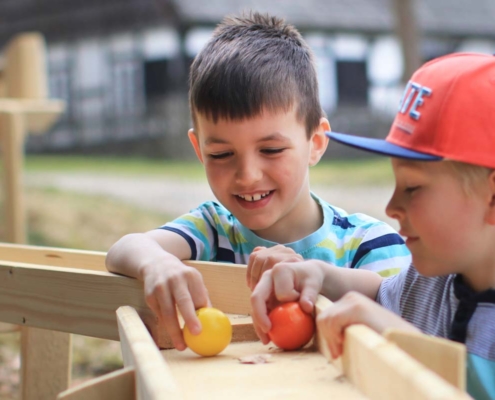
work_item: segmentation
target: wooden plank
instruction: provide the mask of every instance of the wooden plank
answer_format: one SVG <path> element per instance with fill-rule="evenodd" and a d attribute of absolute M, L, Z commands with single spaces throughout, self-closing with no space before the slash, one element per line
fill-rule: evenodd
<path fill-rule="evenodd" d="M 425 335 L 395 330 L 389 330 L 385 338 L 363 325 L 354 325 L 346 329 L 346 334 L 344 348 L 344 355 L 335 360 L 332 359 L 327 345 L 318 329 L 316 336 L 316 345 L 319 351 L 350 379 L 364 394 L 372 399 L 395 399 L 399 398 L 416 399 L 457 399 L 470 398 L 464 392 L 465 386 L 462 386 L 460 375 L 465 376 L 465 365 L 461 361 L 464 346 L 455 346 L 454 350 L 445 340 L 429 337 Z M 319 315 L 322 311 L 334 303 L 319 294 L 315 307 L 315 314 Z M 430 355 L 438 355 L 432 363 L 428 362 Z M 415 353 L 413 357 L 424 363 L 419 363 L 406 353 Z M 454 364 L 453 369 L 442 364 L 450 362 Z M 440 370 L 443 374 L 441 379 L 436 373 Z M 449 377 L 448 383 L 443 380 L 444 377 Z M 406 351 L 402 351 L 400 347 L 404 347 Z M 399 342 L 396 347 L 395 341 Z"/>
<path fill-rule="evenodd" d="M 164 328 L 158 325 L 157 319 L 145 303 L 142 283 L 134 279 L 106 272 L 18 263 L 10 261 L 0 261 L 0 321 L 29 326 L 114 340 L 119 340 L 115 312 L 121 305 L 129 305 L 136 309 L 153 334 L 161 348 L 172 348 L 172 343 Z M 233 341 L 253 340 L 256 336 L 250 319 L 233 319 Z M 215 273 L 228 274 L 231 269 L 230 265 Z M 209 266 L 203 266 L 206 270 Z"/>
<path fill-rule="evenodd" d="M 67 389 L 70 383 L 71 367 L 71 350 L 72 346 L 71 335 L 64 333 L 32 328 L 23 328 L 21 338 L 21 399 L 26 400 L 53 399 L 61 392 Z"/>
<path fill-rule="evenodd" d="M 464 392 L 456 388 L 415 360 L 393 343 L 388 341 L 380 335 L 363 325 L 352 325 L 346 329 L 344 346 L 343 363 L 345 376 L 370 399 L 393 400 L 402 398 L 410 400 L 447 399 L 467 399 L 471 398 Z"/>
<path fill-rule="evenodd" d="M 246 266 L 237 264 L 193 261 L 184 261 L 184 263 L 197 269 L 201 272 L 205 285 L 209 291 L 210 299 L 214 307 L 218 308 L 227 313 L 234 314 L 247 314 L 251 313 L 250 296 L 250 291 L 245 282 Z M 0 244 L 0 260 L 73 268 L 97 271 L 106 271 L 105 264 L 106 253 L 102 252 L 82 251 L 56 248 L 29 246 L 22 246 L 6 244 Z"/>
<path fill-rule="evenodd" d="M 137 398 L 142 400 L 169 399 L 181 399 L 182 396 L 178 388 L 167 364 L 164 360 L 136 310 L 128 306 L 124 306 L 117 309 L 117 315 L 124 365 L 134 367 L 136 379 Z"/>
<path fill-rule="evenodd" d="M 58 268 L 0 261 L 0 320 L 6 322 L 108 339 L 119 340 L 115 312 L 121 305 L 131 305 L 138 309 L 144 319 L 152 326 L 155 319 L 145 302 L 141 283 L 136 280 L 105 272 L 80 270 L 59 267 Z"/>
<path fill-rule="evenodd" d="M 197 269 L 202 275 L 204 283 L 207 288 L 212 305 L 226 313 L 237 314 L 250 314 L 251 310 L 250 297 L 251 293 L 246 284 L 246 273 L 247 269 L 246 265 L 208 262 L 186 261 L 184 263 Z"/>
<path fill-rule="evenodd" d="M 24 245 L 5 243 L 0 243 L 0 260 L 59 267 L 73 268 L 107 272 L 105 265 L 106 252 L 102 252 L 68 249 L 40 246 Z"/>
<path fill-rule="evenodd" d="M 201 357 L 188 350 L 181 352 L 174 350 L 165 350 L 161 352 L 167 362 L 178 385 L 182 390 L 185 399 L 203 400 L 230 399 L 242 400 L 247 399 L 305 399 L 318 400 L 339 399 L 354 400 L 366 398 L 351 385 L 333 365 L 328 363 L 323 356 L 311 348 L 295 351 L 282 351 L 271 345 L 264 345 L 258 342 L 230 344 L 220 355 L 212 357 Z M 268 362 L 263 364 L 243 364 L 238 359 L 242 357 L 249 357 L 254 355 L 269 356 Z"/>
<path fill-rule="evenodd" d="M 4 176 L 4 190 L 6 233 L 4 240 L 14 243 L 24 243 L 26 239 L 25 212 L 22 182 L 22 171 L 24 160 L 24 122 L 21 114 L 14 112 L 4 112 L 0 111 L 0 134 Z"/>
<path fill-rule="evenodd" d="M 393 342 L 400 348 L 418 361 L 450 383 L 454 386 L 462 390 L 466 390 L 466 347 L 462 344 L 441 338 L 424 335 L 419 333 L 403 331 L 396 329 L 388 329 L 384 334 L 385 338 Z"/>
<path fill-rule="evenodd" d="M 92 379 L 77 386 L 67 390 L 61 393 L 57 396 L 57 400 L 107 400 L 111 399 L 128 400 L 136 400 L 135 377 L 134 368 L 127 367 L 100 377 Z"/>
<path fill-rule="evenodd" d="M 0 98 L 0 110 L 9 111 L 14 111 L 22 114 L 25 122 L 25 128 L 27 132 L 35 134 L 40 134 L 45 132 L 58 120 L 60 116 L 65 110 L 65 102 L 61 100 L 45 99 L 16 99 Z"/>

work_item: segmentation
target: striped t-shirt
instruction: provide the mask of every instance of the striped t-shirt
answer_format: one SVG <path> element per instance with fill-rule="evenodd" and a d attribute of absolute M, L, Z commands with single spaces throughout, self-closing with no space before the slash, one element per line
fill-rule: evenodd
<path fill-rule="evenodd" d="M 397 275 L 384 280 L 381 285 L 376 300 L 386 308 L 394 312 L 427 334 L 454 340 L 465 344 L 468 352 L 467 367 L 467 389 L 470 395 L 477 399 L 495 399 L 495 290 L 491 289 L 480 293 L 475 292 L 465 284 L 461 275 L 452 275 L 437 277 L 426 277 L 419 274 L 415 268 L 412 266 Z"/>
<path fill-rule="evenodd" d="M 324 221 L 321 227 L 314 233 L 298 241 L 284 244 L 306 259 L 317 259 L 329 262 L 340 267 L 374 270 L 384 276 L 392 275 L 407 267 L 411 261 L 410 254 L 401 237 L 387 224 L 363 214 L 348 215 L 345 211 L 332 206 L 312 194 L 313 198 L 318 202 L 323 211 Z M 189 243 L 191 250 L 191 259 L 205 261 L 228 262 L 239 264 L 246 264 L 254 248 L 258 246 L 271 247 L 278 244 L 261 238 L 245 227 L 223 206 L 214 202 L 205 202 L 197 208 L 160 228 L 180 234 Z"/>

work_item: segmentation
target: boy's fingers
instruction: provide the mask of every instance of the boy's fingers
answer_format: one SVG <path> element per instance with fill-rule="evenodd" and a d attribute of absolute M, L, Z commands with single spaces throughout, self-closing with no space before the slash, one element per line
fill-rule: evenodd
<path fill-rule="evenodd" d="M 160 309 L 159 314 L 161 316 L 162 320 L 175 348 L 181 351 L 187 347 L 184 341 L 178 320 L 175 306 L 171 298 L 167 293 L 163 295 L 158 297 L 158 304 Z"/>
<path fill-rule="evenodd" d="M 201 274 L 195 270 L 194 271 L 191 277 L 188 281 L 188 285 L 189 293 L 192 299 L 195 310 L 204 307 L 208 307 L 212 305 L 209 298 L 208 291 L 204 284 Z"/>
<path fill-rule="evenodd" d="M 256 333 L 260 340 L 263 344 L 267 344 L 271 341 L 270 340 L 268 336 L 253 320 L 253 325 Z"/>
<path fill-rule="evenodd" d="M 356 307 L 356 303 L 346 295 L 324 311 L 317 319 L 317 324 L 321 326 L 321 330 L 329 345 L 333 357 L 335 358 L 341 355 L 343 351 L 343 345 L 345 337 L 345 329 L 349 326 L 356 323 L 363 323 L 364 321 L 363 317 L 360 313 L 360 309 Z"/>
<path fill-rule="evenodd" d="M 318 293 L 320 292 L 321 286 L 314 280 L 309 280 L 309 279 L 304 282 L 301 292 L 299 301 L 302 308 L 305 312 L 310 313 L 312 312 L 317 299 Z"/>
<path fill-rule="evenodd" d="M 179 311 L 183 318 L 185 323 L 193 335 L 199 334 L 201 331 L 201 325 L 199 320 L 196 314 L 196 311 L 193 300 L 188 290 L 183 288 L 179 288 L 174 291 L 174 296 L 175 302 Z"/>
<path fill-rule="evenodd" d="M 295 289 L 295 279 L 293 270 L 288 266 L 282 264 L 278 264 L 272 269 L 273 279 L 273 288 L 276 298 L 280 301 L 284 302 L 297 300 L 299 297 L 299 293 Z"/>
<path fill-rule="evenodd" d="M 267 271 L 267 272 L 263 274 L 260 280 L 256 286 L 251 297 L 252 313 L 253 323 L 260 329 L 265 333 L 269 331 L 271 327 L 271 324 L 267 314 L 267 301 L 270 297 L 272 292 L 272 287 L 273 285 L 272 280 L 271 271 Z"/>
<path fill-rule="evenodd" d="M 262 269 L 262 260 L 261 260 L 257 257 L 253 257 L 253 262 L 251 265 L 251 269 L 248 278 L 249 278 L 248 285 L 251 290 L 251 292 L 255 288 L 260 276 L 260 272 Z"/>
<path fill-rule="evenodd" d="M 246 279 L 247 284 L 250 289 L 253 290 L 259 278 L 259 271 L 261 267 L 260 265 L 262 258 L 258 255 L 253 253 L 259 252 L 265 248 L 263 247 L 256 247 L 250 255 L 247 268 Z"/>

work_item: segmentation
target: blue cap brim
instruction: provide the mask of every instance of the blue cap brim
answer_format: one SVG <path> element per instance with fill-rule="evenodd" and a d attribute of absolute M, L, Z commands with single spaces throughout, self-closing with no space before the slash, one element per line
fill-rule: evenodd
<path fill-rule="evenodd" d="M 352 135 L 327 131 L 326 135 L 332 139 L 340 143 L 356 148 L 392 157 L 404 158 L 421 161 L 438 161 L 443 159 L 442 157 L 410 150 L 390 143 L 383 139 L 369 138 Z"/>

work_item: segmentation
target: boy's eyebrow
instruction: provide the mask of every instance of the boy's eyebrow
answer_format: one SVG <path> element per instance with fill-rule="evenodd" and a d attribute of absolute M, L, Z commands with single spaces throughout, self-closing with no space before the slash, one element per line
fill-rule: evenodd
<path fill-rule="evenodd" d="M 258 140 L 258 142 L 270 141 L 274 140 L 287 141 L 285 142 L 290 141 L 289 139 L 278 132 L 276 132 L 269 135 Z"/>
<path fill-rule="evenodd" d="M 278 132 L 276 132 L 264 137 L 263 137 L 258 140 L 258 142 L 263 142 L 277 140 L 287 142 L 291 140 L 289 139 Z M 227 144 L 230 142 L 223 139 L 214 137 L 210 137 L 205 140 L 204 144 L 206 145 L 215 144 Z"/>
<path fill-rule="evenodd" d="M 229 142 L 223 139 L 212 137 L 210 137 L 206 139 L 204 143 L 205 145 L 214 144 L 228 144 Z"/>

